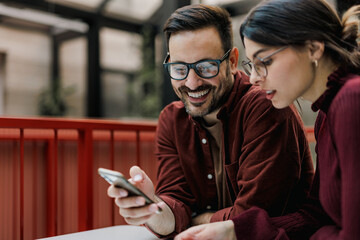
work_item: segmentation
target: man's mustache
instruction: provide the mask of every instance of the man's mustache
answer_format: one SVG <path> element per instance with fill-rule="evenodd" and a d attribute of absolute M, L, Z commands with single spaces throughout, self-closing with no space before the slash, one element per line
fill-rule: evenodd
<path fill-rule="evenodd" d="M 195 89 L 196 90 L 191 90 L 191 89 L 185 86 L 182 86 L 177 89 L 181 92 L 197 92 L 206 90 L 210 89 L 215 88 L 215 87 L 209 84 L 204 84 L 206 85 L 202 85 Z"/>

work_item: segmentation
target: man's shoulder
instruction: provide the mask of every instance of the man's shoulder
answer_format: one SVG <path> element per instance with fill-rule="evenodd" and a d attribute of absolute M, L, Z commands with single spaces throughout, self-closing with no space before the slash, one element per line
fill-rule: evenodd
<path fill-rule="evenodd" d="M 255 107 L 263 109 L 271 108 L 272 106 L 271 101 L 267 100 L 265 94 L 259 87 L 255 86 L 250 86 L 245 90 L 247 91 L 242 91 L 241 96 L 237 101 L 237 107 L 242 107 L 250 109 Z"/>
<path fill-rule="evenodd" d="M 185 107 L 183 103 L 184 102 L 178 101 L 174 101 L 172 102 L 166 106 L 165 106 L 161 112 L 161 114 L 173 114 L 180 113 L 185 111 L 186 113 Z"/>
<path fill-rule="evenodd" d="M 161 112 L 158 121 L 158 125 L 157 129 L 160 135 L 165 136 L 168 138 L 175 138 L 175 136 L 179 137 L 179 135 L 184 134 L 188 134 L 194 129 L 194 125 L 189 114 L 186 111 L 184 104 L 180 101 L 174 101 L 165 107 Z M 183 138 L 186 139 L 186 137 Z"/>
<path fill-rule="evenodd" d="M 183 121 L 184 119 L 188 119 L 189 117 L 188 113 L 186 111 L 184 104 L 180 101 L 174 101 L 164 107 L 160 114 L 159 118 L 160 122 L 162 119 L 166 119 L 167 122 Z"/>
<path fill-rule="evenodd" d="M 245 92 L 244 92 L 242 97 L 238 102 L 235 110 L 241 111 L 245 118 L 247 118 L 246 116 L 253 118 L 259 117 L 263 115 L 276 121 L 282 121 L 289 118 L 299 122 L 299 118 L 300 118 L 295 106 L 286 107 L 281 109 L 277 109 L 272 105 L 271 101 L 266 98 L 266 93 L 259 88 L 261 87 L 256 86 L 252 86 Z"/>

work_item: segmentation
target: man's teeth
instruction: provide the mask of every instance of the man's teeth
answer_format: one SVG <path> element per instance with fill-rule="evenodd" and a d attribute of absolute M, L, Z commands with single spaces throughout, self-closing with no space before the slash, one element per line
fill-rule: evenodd
<path fill-rule="evenodd" d="M 271 94 L 275 91 L 273 90 L 268 90 L 267 89 L 266 94 Z"/>
<path fill-rule="evenodd" d="M 205 90 L 197 92 L 188 92 L 188 95 L 193 98 L 199 98 L 205 95 L 209 92 L 209 89 Z"/>

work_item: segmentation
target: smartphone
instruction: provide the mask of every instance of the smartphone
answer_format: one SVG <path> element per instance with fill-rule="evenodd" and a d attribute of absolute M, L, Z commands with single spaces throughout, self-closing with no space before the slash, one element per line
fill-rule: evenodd
<path fill-rule="evenodd" d="M 122 188 L 128 191 L 129 196 L 141 196 L 145 198 L 145 200 L 146 204 L 150 204 L 154 203 L 152 200 L 139 189 L 128 181 L 120 172 L 102 168 L 98 168 L 98 172 L 100 176 L 104 178 L 109 184 L 113 184 L 116 187 Z M 157 211 L 161 212 L 162 210 L 159 206 Z"/>

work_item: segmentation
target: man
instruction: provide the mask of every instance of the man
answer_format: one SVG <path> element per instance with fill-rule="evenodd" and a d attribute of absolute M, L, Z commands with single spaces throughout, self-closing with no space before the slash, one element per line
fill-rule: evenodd
<path fill-rule="evenodd" d="M 158 236 L 172 236 L 182 231 L 188 226 L 230 219 L 252 206 L 259 206 L 267 210 L 272 217 L 296 210 L 307 194 L 313 177 L 313 167 L 306 139 L 299 116 L 290 108 L 279 110 L 273 108 L 265 93 L 250 85 L 247 76 L 237 69 L 239 49 L 233 47 L 231 21 L 228 13 L 223 9 L 217 7 L 202 5 L 191 5 L 179 9 L 171 15 L 164 27 L 169 52 L 164 62 L 164 66 L 171 78 L 173 89 L 181 100 L 170 104 L 160 113 L 156 141 L 156 154 L 159 161 L 158 178 L 156 194 L 152 182 L 142 170 L 137 167 L 130 168 L 131 181 L 158 204 L 145 205 L 143 197 L 127 197 L 127 191 L 111 186 L 108 190 L 109 196 L 116 198 L 115 202 L 120 208 L 120 213 L 129 224 L 144 224 Z M 159 207 L 163 209 L 159 215 L 155 213 Z"/>

